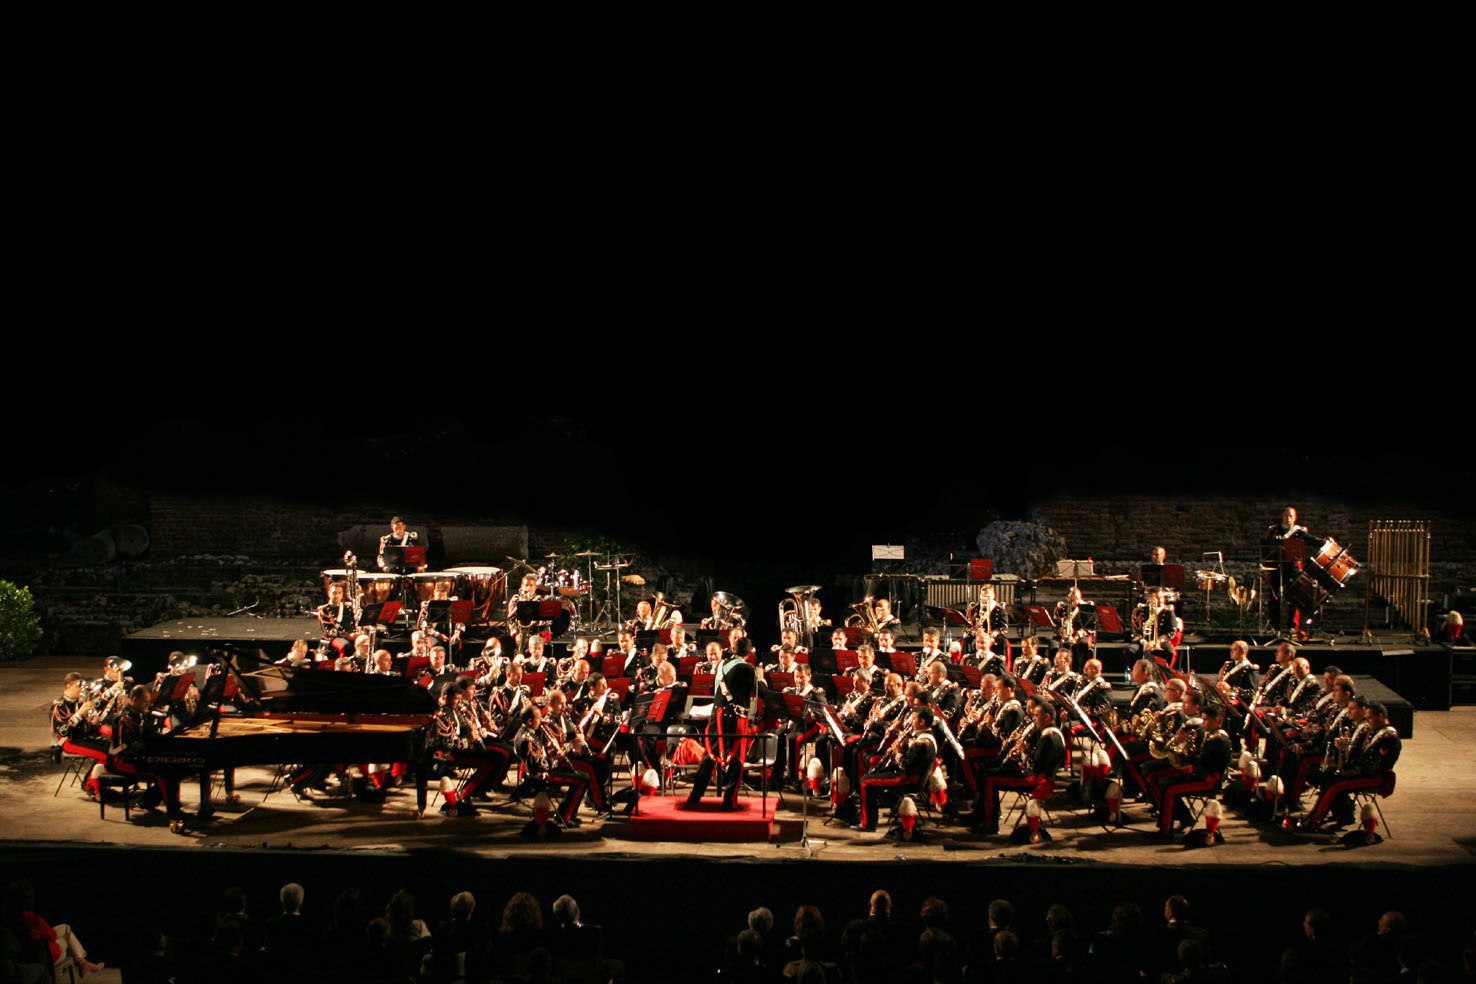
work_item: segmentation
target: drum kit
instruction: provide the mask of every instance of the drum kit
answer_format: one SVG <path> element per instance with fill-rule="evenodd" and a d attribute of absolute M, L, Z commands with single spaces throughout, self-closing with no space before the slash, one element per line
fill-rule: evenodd
<path fill-rule="evenodd" d="M 1362 565 L 1336 539 L 1329 537 L 1321 542 L 1303 567 L 1294 574 L 1287 573 L 1289 580 L 1282 586 L 1284 597 L 1296 607 L 1306 612 L 1314 613 L 1332 596 L 1346 586 L 1362 570 Z M 1286 540 L 1281 543 L 1281 560 L 1286 563 L 1298 563 L 1308 555 L 1308 543 L 1298 540 Z M 1269 584 L 1275 584 L 1275 579 L 1282 569 L 1279 563 L 1262 563 L 1261 569 Z"/>

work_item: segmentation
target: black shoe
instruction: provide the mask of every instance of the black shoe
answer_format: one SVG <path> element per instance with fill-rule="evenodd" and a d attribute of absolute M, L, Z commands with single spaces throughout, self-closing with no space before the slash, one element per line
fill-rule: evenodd
<path fill-rule="evenodd" d="M 55 764 L 59 764 L 62 760 L 63 750 L 60 745 L 51 746 L 50 753 L 51 760 Z"/>
<path fill-rule="evenodd" d="M 439 809 L 442 814 L 449 815 L 456 811 L 457 804 L 444 799 Z"/>
<path fill-rule="evenodd" d="M 567 828 L 573 828 L 582 826 L 582 820 L 576 815 L 563 822 L 563 825 Z"/>
<path fill-rule="evenodd" d="M 477 816 L 479 812 L 477 808 L 469 801 L 463 800 L 456 804 L 455 814 L 460 817 L 466 817 Z"/>

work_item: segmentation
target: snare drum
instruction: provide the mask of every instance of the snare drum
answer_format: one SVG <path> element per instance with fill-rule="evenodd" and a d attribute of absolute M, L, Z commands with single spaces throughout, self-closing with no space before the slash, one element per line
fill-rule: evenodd
<path fill-rule="evenodd" d="M 1342 587 L 1360 570 L 1360 565 L 1352 555 L 1333 538 L 1328 538 L 1312 558 L 1312 563 L 1318 567 L 1335 586 Z"/>
<path fill-rule="evenodd" d="M 470 600 L 473 604 L 471 623 L 478 624 L 502 619 L 504 602 L 506 597 L 506 573 L 499 568 L 490 566 L 464 566 L 449 569 L 442 574 L 455 577 L 453 593 L 463 601 Z"/>

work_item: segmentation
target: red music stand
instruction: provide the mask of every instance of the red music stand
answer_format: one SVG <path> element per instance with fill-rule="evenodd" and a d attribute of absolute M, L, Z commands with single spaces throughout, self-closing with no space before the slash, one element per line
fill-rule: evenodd
<path fill-rule="evenodd" d="M 781 690 L 794 685 L 794 675 L 791 673 L 787 673 L 776 671 L 771 672 L 766 672 L 765 678 L 770 688 L 774 690 Z"/>
<path fill-rule="evenodd" d="M 657 642 L 666 645 L 671 645 L 671 629 L 667 628 L 664 628 L 657 631 Z"/>
<path fill-rule="evenodd" d="M 982 671 L 978 668 L 966 663 L 960 665 L 960 669 L 966 679 L 967 687 L 971 689 L 976 689 L 980 687 L 982 679 Z"/>
<path fill-rule="evenodd" d="M 431 658 L 427 656 L 413 656 L 408 659 L 406 666 L 405 675 L 408 679 L 416 679 L 420 671 L 428 667 Z"/>
<path fill-rule="evenodd" d="M 427 554 L 427 547 L 423 546 L 408 546 L 404 547 L 404 558 L 403 562 L 406 567 L 419 568 L 425 566 Z"/>
<path fill-rule="evenodd" d="M 1099 604 L 1095 606 L 1098 620 L 1098 627 L 1102 632 L 1112 635 L 1124 635 L 1125 629 L 1120 617 L 1115 608 L 1111 605 Z"/>
<path fill-rule="evenodd" d="M 838 674 L 831 677 L 834 695 L 842 699 L 854 690 L 855 684 L 855 680 L 848 675 Z"/>
<path fill-rule="evenodd" d="M 975 581 L 988 581 L 992 576 L 992 559 L 974 558 L 969 561 L 969 579 Z"/>
<path fill-rule="evenodd" d="M 970 624 L 963 612 L 953 608 L 944 608 L 939 609 L 942 613 L 946 624 L 955 627 L 969 628 Z"/>
<path fill-rule="evenodd" d="M 1052 617 L 1042 605 L 1026 605 L 1025 609 L 1032 625 L 1038 629 L 1051 629 L 1055 627 Z"/>
<path fill-rule="evenodd" d="M 853 649 L 862 642 L 867 640 L 867 635 L 865 630 L 861 627 L 849 626 L 842 627 L 847 641 L 848 649 Z"/>
<path fill-rule="evenodd" d="M 604 657 L 601 664 L 601 672 L 608 679 L 620 677 L 623 673 L 626 660 L 626 656 L 622 653 L 617 653 L 616 655 Z"/>
<path fill-rule="evenodd" d="M 713 696 L 715 680 L 715 674 L 693 674 L 690 692 L 691 696 Z"/>
<path fill-rule="evenodd" d="M 563 611 L 561 600 L 554 600 L 540 600 L 538 604 L 539 608 L 539 621 L 551 621 L 560 617 Z"/>
<path fill-rule="evenodd" d="M 646 714 L 647 720 L 660 722 L 665 719 L 671 699 L 673 691 L 669 690 L 660 690 L 654 695 Z"/>
<path fill-rule="evenodd" d="M 464 625 L 469 624 L 474 608 L 474 603 L 470 600 L 454 600 L 451 605 L 450 612 L 450 620 L 453 625 Z"/>
<path fill-rule="evenodd" d="M 546 674 L 542 672 L 530 672 L 523 675 L 523 683 L 530 688 L 530 695 L 535 699 L 539 697 L 543 694 L 545 687 Z"/>
<path fill-rule="evenodd" d="M 631 687 L 631 678 L 621 677 L 606 679 L 611 690 L 616 693 L 622 703 L 626 703 Z"/>
<path fill-rule="evenodd" d="M 702 657 L 694 656 L 683 656 L 678 658 L 677 665 L 677 672 L 679 677 L 684 678 L 691 678 L 698 663 L 702 661 Z"/>
<path fill-rule="evenodd" d="M 464 679 L 462 678 L 474 679 L 477 675 L 476 670 L 460 670 L 456 674 L 457 679 Z"/>
<path fill-rule="evenodd" d="M 392 626 L 396 620 L 404 604 L 399 601 L 391 601 L 384 603 L 376 618 L 376 623 L 387 626 Z"/>
<path fill-rule="evenodd" d="M 1185 566 L 1180 564 L 1165 564 L 1163 571 L 1163 581 L 1164 587 L 1177 590 L 1182 588 L 1185 580 Z"/>
<path fill-rule="evenodd" d="M 795 653 L 795 660 L 797 664 L 809 665 L 810 661 L 809 653 Z"/>
<path fill-rule="evenodd" d="M 916 659 L 914 655 L 907 652 L 898 651 L 891 654 L 891 670 L 906 678 L 915 676 L 917 671 Z"/>

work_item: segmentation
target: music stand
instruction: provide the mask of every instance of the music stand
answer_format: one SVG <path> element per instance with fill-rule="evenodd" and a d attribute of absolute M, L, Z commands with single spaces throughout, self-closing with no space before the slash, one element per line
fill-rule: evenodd
<path fill-rule="evenodd" d="M 833 694 L 839 698 L 843 698 L 849 695 L 855 689 L 855 681 L 852 677 L 842 674 L 833 674 L 831 677 Z"/>
<path fill-rule="evenodd" d="M 853 650 L 833 650 L 836 661 L 837 670 L 844 673 L 848 673 L 859 666 L 859 654 Z"/>
<path fill-rule="evenodd" d="M 658 632 L 654 630 L 638 630 L 635 635 L 635 646 L 638 651 L 644 650 L 649 653 L 654 644 L 658 641 Z"/>
<path fill-rule="evenodd" d="M 432 600 L 425 603 L 424 620 L 428 626 L 438 631 L 444 631 L 449 635 L 453 602 L 449 600 Z M 444 624 L 445 630 L 441 629 Z"/>
<path fill-rule="evenodd" d="M 695 641 L 699 651 L 705 651 L 706 645 L 711 642 L 716 642 L 725 649 L 727 648 L 726 631 L 721 629 L 699 628 L 696 632 Z"/>
<path fill-rule="evenodd" d="M 835 650 L 812 650 L 809 654 L 808 664 L 811 668 L 812 678 L 823 675 L 832 676 L 839 672 L 839 660 Z"/>

